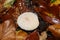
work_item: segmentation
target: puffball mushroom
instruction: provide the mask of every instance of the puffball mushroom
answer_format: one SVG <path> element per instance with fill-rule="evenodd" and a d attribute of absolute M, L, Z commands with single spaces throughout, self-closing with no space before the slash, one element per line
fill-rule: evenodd
<path fill-rule="evenodd" d="M 18 26 L 22 29 L 30 31 L 36 29 L 39 25 L 39 20 L 37 14 L 32 12 L 25 12 L 23 13 L 18 17 L 17 22 Z"/>

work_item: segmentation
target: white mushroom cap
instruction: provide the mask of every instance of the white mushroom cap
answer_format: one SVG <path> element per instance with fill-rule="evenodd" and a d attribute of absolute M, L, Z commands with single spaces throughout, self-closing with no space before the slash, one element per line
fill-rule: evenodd
<path fill-rule="evenodd" d="M 25 30 L 29 30 L 28 31 L 36 29 L 39 25 L 39 22 L 38 17 L 35 13 L 31 12 L 26 12 L 22 13 L 19 17 L 18 16 L 17 23 L 20 27 L 21 28 Z"/>

